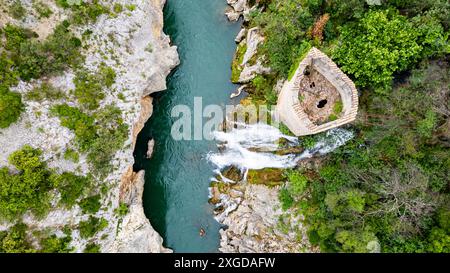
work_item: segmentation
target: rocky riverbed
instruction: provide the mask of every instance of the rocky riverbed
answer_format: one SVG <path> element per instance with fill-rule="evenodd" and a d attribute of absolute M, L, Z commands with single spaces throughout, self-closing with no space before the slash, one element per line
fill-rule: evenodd
<path fill-rule="evenodd" d="M 78 230 L 73 229 L 71 245 L 76 252 L 82 252 L 86 243 L 94 243 L 100 246 L 102 252 L 165 252 L 170 251 L 162 247 L 162 239 L 152 227 L 149 221 L 144 215 L 142 206 L 143 172 L 133 173 L 133 153 L 136 137 L 152 113 L 152 100 L 148 95 L 166 89 L 166 77 L 179 63 L 177 48 L 170 45 L 170 38 L 163 33 L 163 8 L 165 0 L 123 0 L 119 1 L 102 1 L 107 5 L 120 4 L 131 8 L 114 16 L 107 14 L 101 15 L 95 23 L 73 28 L 74 33 L 80 36 L 87 30 L 92 32 L 83 52 L 85 58 L 84 68 L 95 73 L 101 63 L 105 64 L 113 68 L 117 76 L 114 84 L 106 90 L 106 95 L 100 106 L 113 104 L 121 109 L 124 122 L 130 127 L 129 138 L 124 147 L 115 154 L 113 161 L 113 170 L 100 184 L 109 190 L 101 200 L 102 208 L 95 216 L 107 219 L 108 226 L 88 241 L 80 237 Z M 43 158 L 52 169 L 56 169 L 59 173 L 70 171 L 80 175 L 89 173 L 89 167 L 85 156 L 81 155 L 78 164 L 67 160 L 61 156 L 68 149 L 73 147 L 74 133 L 60 125 L 59 119 L 50 114 L 50 108 L 57 103 L 65 103 L 64 99 L 55 102 L 44 100 L 40 102 L 23 99 L 26 108 L 19 121 L 7 128 L 0 130 L 0 166 L 12 167 L 8 164 L 8 156 L 26 144 L 43 151 Z M 49 230 L 57 235 L 61 235 L 62 226 L 76 226 L 79 222 L 87 219 L 78 206 L 69 210 L 55 207 L 44 219 L 37 219 L 30 214 L 25 215 L 22 220 L 30 229 L 30 234 L 34 230 Z M 60 22 L 67 17 L 67 11 L 55 5 L 53 1 L 42 1 L 52 9 L 54 15 L 40 22 L 34 14 L 28 14 L 21 22 L 1 13 L 0 27 L 9 22 L 32 29 L 43 38 Z M 69 70 L 60 76 L 28 82 L 20 82 L 13 90 L 25 95 L 44 80 L 49 82 L 67 94 L 73 89 L 74 72 Z M 114 212 L 122 202 L 129 206 L 129 213 L 120 219 Z M 6 230 L 12 223 L 1 223 L 0 230 Z M 23 1 L 25 6 L 31 6 L 31 1 Z"/>

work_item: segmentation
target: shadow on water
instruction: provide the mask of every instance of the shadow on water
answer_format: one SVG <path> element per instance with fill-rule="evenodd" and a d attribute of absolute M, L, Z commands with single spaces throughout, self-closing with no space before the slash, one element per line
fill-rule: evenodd
<path fill-rule="evenodd" d="M 171 118 L 171 110 L 176 105 L 183 104 L 193 108 L 194 97 L 202 96 L 204 105 L 212 104 L 223 105 L 230 103 L 229 95 L 237 88 L 230 82 L 231 72 L 230 65 L 236 46 L 234 39 L 240 28 L 240 24 L 228 22 L 223 14 L 226 7 L 226 0 L 168 0 L 165 9 L 165 33 L 171 36 L 172 41 L 178 48 L 181 64 L 168 78 L 168 90 L 154 95 L 154 111 L 152 116 L 138 138 L 135 154 L 135 170 L 145 169 L 146 173 L 146 181 L 144 193 L 144 209 L 153 226 L 164 237 L 164 245 L 178 252 L 216 252 L 219 244 L 219 224 L 214 220 L 211 207 L 208 203 L 208 189 L 211 179 L 214 175 L 212 166 L 205 158 L 206 154 L 217 149 L 213 141 L 174 141 L 170 134 L 171 126 L 177 118 Z M 149 139 L 155 139 L 154 153 L 151 159 L 145 159 Z M 199 236 L 200 229 L 204 229 L 206 233 L 205 237 Z"/>

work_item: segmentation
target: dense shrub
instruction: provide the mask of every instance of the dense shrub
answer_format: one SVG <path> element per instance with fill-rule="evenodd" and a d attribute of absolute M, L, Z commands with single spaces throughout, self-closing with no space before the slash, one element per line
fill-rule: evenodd
<path fill-rule="evenodd" d="M 59 89 L 52 86 L 52 85 L 48 83 L 44 83 L 39 86 L 34 88 L 29 92 L 25 95 L 25 98 L 29 100 L 38 101 L 40 102 L 47 99 L 48 100 L 52 101 L 53 100 L 57 100 L 65 98 L 65 94 Z"/>
<path fill-rule="evenodd" d="M 50 204 L 50 198 L 49 191 L 54 188 L 54 184 L 50 177 L 50 173 L 47 169 L 45 163 L 40 160 L 41 151 L 25 145 L 21 150 L 17 151 L 10 155 L 9 162 L 17 168 L 20 174 L 11 174 L 7 168 L 0 168 L 0 218 L 11 220 L 30 210 L 38 216 L 42 216 L 48 211 Z"/>
<path fill-rule="evenodd" d="M 98 218 L 91 216 L 90 216 L 88 220 L 80 222 L 79 225 L 80 236 L 85 239 L 93 237 L 96 233 L 104 229 L 108 224 L 106 220 L 102 218 Z"/>
<path fill-rule="evenodd" d="M 47 253 L 69 253 L 73 251 L 73 248 L 69 246 L 72 240 L 71 236 L 66 234 L 65 236 L 61 237 L 57 237 L 56 235 L 52 235 L 44 238 L 40 240 L 40 244 L 41 248 L 38 252 Z"/>
<path fill-rule="evenodd" d="M 91 180 L 87 177 L 82 176 L 78 176 L 72 173 L 64 173 L 60 175 L 54 175 L 55 186 L 58 188 L 61 194 L 61 198 L 60 203 L 66 207 L 70 208 L 75 205 L 77 200 L 88 190 L 91 184 Z"/>
<path fill-rule="evenodd" d="M 18 73 L 22 79 L 27 81 L 31 79 L 40 77 L 61 71 L 70 66 L 76 66 L 81 62 L 82 58 L 80 53 L 81 41 L 72 34 L 68 29 L 68 25 L 63 23 L 57 26 L 52 34 L 48 36 L 46 40 L 40 41 L 34 39 L 36 34 L 22 28 L 10 25 L 7 25 L 4 29 L 6 40 L 5 48 L 8 50 L 12 60 L 15 64 Z"/>
<path fill-rule="evenodd" d="M 99 110 L 92 116 L 88 115 L 77 108 L 64 105 L 55 106 L 52 111 L 61 118 L 61 125 L 66 127 L 74 131 L 76 137 L 76 141 L 81 151 L 88 153 L 88 160 L 98 174 L 105 175 L 110 171 L 112 157 L 117 150 L 121 148 L 128 137 L 128 127 L 123 121 L 120 109 L 114 106 L 108 106 Z"/>
<path fill-rule="evenodd" d="M 67 149 L 64 154 L 64 158 L 65 160 L 69 160 L 75 163 L 78 163 L 79 161 L 79 155 L 75 150 L 71 149 Z"/>
<path fill-rule="evenodd" d="M 100 249 L 101 250 L 99 245 L 94 243 L 88 243 L 85 248 L 83 252 L 86 253 L 100 253 Z"/>
<path fill-rule="evenodd" d="M 359 127 L 360 134 L 354 140 L 331 155 L 318 172 L 308 176 L 300 176 L 295 172 L 288 173 L 291 182 L 280 195 L 280 200 L 296 199 L 300 198 L 297 208 L 305 215 L 311 241 L 320 246 L 323 252 L 447 252 L 450 245 L 448 194 L 450 157 L 446 151 L 450 138 L 438 138 L 439 128 L 446 125 L 449 105 L 443 98 L 449 96 L 450 73 L 448 64 L 440 62 L 433 62 L 415 71 L 406 83 L 391 90 L 388 95 L 372 95 L 370 99 L 362 101 L 362 122 Z M 296 180 L 300 190 L 296 191 L 291 185 Z M 304 179 L 312 182 L 305 187 Z M 291 202 L 281 202 L 287 207 Z M 310 196 L 306 199 L 303 190 Z"/>
<path fill-rule="evenodd" d="M 98 108 L 100 102 L 105 96 L 102 83 L 96 75 L 90 74 L 84 71 L 82 71 L 77 74 L 77 76 L 74 80 L 75 88 L 74 93 L 78 100 L 80 104 L 81 104 L 86 108 L 90 110 L 94 110 Z"/>
<path fill-rule="evenodd" d="M 369 13 L 356 25 L 350 25 L 343 27 L 341 35 L 341 43 L 333 55 L 341 65 L 344 71 L 354 76 L 358 85 L 362 87 L 373 86 L 385 87 L 391 84 L 394 72 L 402 71 L 409 67 L 417 58 L 420 55 L 422 48 L 417 41 L 417 33 L 410 22 L 406 18 L 391 11 L 374 11 Z"/>
<path fill-rule="evenodd" d="M 59 117 L 61 121 L 61 125 L 68 128 L 74 132 L 76 137 L 76 141 L 78 145 L 82 151 L 87 151 L 91 146 L 96 137 L 96 128 L 94 124 L 94 118 L 86 114 L 79 109 L 74 107 L 69 106 L 66 104 L 61 104 L 63 105 L 58 105 L 53 108 L 52 111 L 54 113 Z"/>
<path fill-rule="evenodd" d="M 24 107 L 21 99 L 21 95 L 17 93 L 9 91 L 9 89 L 5 87 L 0 85 L 0 129 L 9 127 L 11 124 L 16 122 L 19 118 L 22 111 Z"/>
<path fill-rule="evenodd" d="M 13 70 L 14 64 L 14 62 L 9 58 L 7 56 L 5 52 L 4 52 L 0 54 L 0 86 L 3 86 L 4 88 L 15 85 L 18 83 L 19 73 L 18 75 L 17 71 Z"/>
<path fill-rule="evenodd" d="M 354 76 L 359 87 L 366 87 L 370 86 L 382 88 L 388 87 L 392 82 L 394 73 L 403 71 L 422 58 L 436 55 L 449 50 L 445 43 L 448 36 L 444 36 L 444 30 L 440 23 L 431 17 L 415 17 L 411 21 L 391 10 L 369 12 L 356 24 L 349 24 L 343 27 L 341 33 L 340 43 L 333 55 L 341 65 L 343 70 Z"/>
<path fill-rule="evenodd" d="M 35 252 L 30 243 L 26 237 L 26 231 L 27 227 L 25 224 L 19 223 L 12 227 L 7 231 L 0 231 L 0 253 L 30 253 Z"/>
<path fill-rule="evenodd" d="M 48 5 L 44 3 L 39 1 L 35 1 L 33 4 L 33 6 L 34 10 L 38 13 L 38 17 L 41 19 L 42 18 L 49 18 L 53 13 L 51 9 Z"/>
<path fill-rule="evenodd" d="M 88 160 L 100 174 L 105 175 L 111 170 L 111 160 L 116 151 L 123 147 L 124 143 L 128 138 L 128 126 L 123 121 L 120 109 L 114 106 L 107 106 L 96 113 L 96 120 L 99 125 L 97 131 L 97 137 L 90 148 L 88 156 Z"/>
<path fill-rule="evenodd" d="M 26 10 L 23 6 L 20 0 L 14 0 L 14 1 L 9 7 L 9 13 L 13 18 L 17 19 L 21 19 L 25 16 L 26 12 Z"/>
<path fill-rule="evenodd" d="M 308 38 L 307 30 L 313 26 L 315 19 L 308 5 L 304 5 L 304 0 L 284 0 L 282 1 L 273 1 L 268 7 L 267 11 L 256 15 L 254 19 L 254 24 L 261 26 L 263 32 L 266 37 L 266 42 L 262 45 L 262 50 L 268 58 L 270 67 L 283 76 L 287 77 L 290 69 L 295 60 L 301 55 L 305 49 L 303 41 Z"/>

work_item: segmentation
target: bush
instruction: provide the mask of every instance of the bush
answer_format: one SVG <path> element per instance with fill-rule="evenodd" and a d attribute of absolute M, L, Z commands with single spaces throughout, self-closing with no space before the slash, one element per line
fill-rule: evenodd
<path fill-rule="evenodd" d="M 78 163 L 79 161 L 79 155 L 75 150 L 71 149 L 67 149 L 64 154 L 64 158 L 65 160 L 69 160 L 75 163 Z"/>
<path fill-rule="evenodd" d="M 38 1 L 33 3 L 33 7 L 36 11 L 38 13 L 39 19 L 44 18 L 49 18 L 53 13 L 49 6 L 46 4 L 42 2 Z"/>
<path fill-rule="evenodd" d="M 70 9 L 72 10 L 71 20 L 74 24 L 83 25 L 93 22 L 95 22 L 100 15 L 109 13 L 109 8 L 100 4 L 98 0 L 94 0 L 89 2 L 83 2 L 79 5 L 70 5 Z M 66 3 L 61 5 L 64 7 L 67 7 Z"/>
<path fill-rule="evenodd" d="M 79 51 L 82 42 L 70 32 L 67 25 L 63 23 L 55 27 L 55 31 L 42 42 L 35 39 L 36 34 L 28 30 L 10 25 L 7 25 L 4 29 L 6 40 L 5 48 L 9 51 L 11 58 L 14 63 L 18 73 L 23 80 L 28 81 L 34 78 L 38 78 L 58 72 L 60 72 L 66 68 L 76 66 L 82 61 L 82 57 Z"/>
<path fill-rule="evenodd" d="M 283 210 L 286 210 L 292 207 L 294 203 L 294 200 L 291 195 L 288 189 L 284 188 L 280 190 L 279 196 L 279 200 L 281 204 Z"/>
<path fill-rule="evenodd" d="M 43 83 L 41 86 L 33 88 L 32 90 L 25 95 L 26 99 L 40 102 L 47 99 L 51 101 L 65 98 L 65 94 L 59 89 L 52 86 L 51 84 L 47 83 Z"/>
<path fill-rule="evenodd" d="M 306 189 L 308 181 L 307 177 L 301 173 L 297 171 L 291 170 L 292 171 L 287 171 L 287 175 L 286 175 L 289 182 L 288 188 L 290 192 L 294 196 L 303 194 Z"/>
<path fill-rule="evenodd" d="M 75 88 L 74 93 L 79 103 L 83 105 L 86 109 L 93 110 L 97 109 L 101 100 L 105 97 L 102 84 L 96 76 L 83 71 L 83 72 L 78 73 L 74 80 Z"/>
<path fill-rule="evenodd" d="M 52 108 L 52 112 L 58 116 L 61 121 L 61 125 L 68 128 L 74 132 L 76 137 L 76 141 L 82 152 L 83 151 L 87 151 L 91 146 L 93 142 L 96 138 L 96 128 L 94 125 L 94 118 L 84 113 L 77 108 L 68 106 L 67 104 L 61 104 L 63 105 L 58 105 Z"/>
<path fill-rule="evenodd" d="M 95 214 L 96 213 L 100 210 L 101 206 L 101 205 L 100 201 L 101 197 L 98 193 L 98 195 L 91 196 L 82 200 L 81 200 L 79 204 L 83 212 L 83 213 L 87 214 L 87 213 L 91 214 Z"/>
<path fill-rule="evenodd" d="M 84 239 L 90 238 L 94 236 L 97 233 L 105 228 L 108 224 L 106 220 L 102 218 L 98 218 L 91 216 L 90 216 L 88 220 L 80 222 L 79 225 L 80 237 Z"/>
<path fill-rule="evenodd" d="M 55 175 L 53 179 L 54 179 L 56 187 L 60 190 L 61 196 L 60 203 L 66 207 L 69 208 L 73 207 L 78 199 L 88 190 L 90 185 L 91 185 L 91 181 L 88 177 L 78 176 L 72 173 L 64 173 L 60 175 Z"/>
<path fill-rule="evenodd" d="M 88 155 L 88 162 L 93 165 L 97 172 L 102 175 L 106 175 L 111 169 L 111 160 L 117 150 L 123 147 L 124 143 L 128 138 L 128 126 L 123 121 L 120 109 L 114 106 L 107 106 L 103 109 L 102 109 L 96 113 L 96 122 L 102 126 L 97 128 L 97 137 L 90 147 Z"/>
<path fill-rule="evenodd" d="M 27 227 L 25 224 L 19 223 L 12 227 L 11 227 L 9 231 L 0 231 L 0 253 L 30 253 L 35 252 L 30 243 L 26 237 L 26 233 Z"/>
<path fill-rule="evenodd" d="M 84 253 L 100 253 L 100 246 L 94 243 L 88 243 L 85 248 Z"/>
<path fill-rule="evenodd" d="M 54 188 L 54 184 L 50 177 L 50 173 L 47 169 L 45 164 L 40 159 L 42 152 L 29 146 L 25 146 L 20 150 L 16 151 L 9 156 L 9 162 L 17 168 L 20 174 L 10 174 L 7 168 L 0 168 L 0 217 L 4 219 L 11 220 L 20 216 L 30 209 L 36 216 L 43 216 L 48 210 L 50 206 L 50 198 L 49 191 Z"/>
<path fill-rule="evenodd" d="M 268 58 L 269 64 L 271 68 L 285 78 L 287 78 L 292 65 L 304 51 L 304 46 L 305 42 L 308 38 L 308 30 L 313 26 L 315 19 L 308 6 L 310 3 L 305 4 L 303 0 L 288 0 L 284 1 L 273 1 L 265 12 L 258 14 L 254 19 L 254 23 L 260 26 L 266 38 L 266 42 L 262 46 L 262 51 Z"/>
<path fill-rule="evenodd" d="M 14 69 L 13 71 L 14 63 L 12 60 L 8 58 L 5 52 L 4 52 L 0 54 L 0 89 L 2 85 L 4 89 L 5 88 L 16 85 L 18 82 L 19 75 Z"/>
<path fill-rule="evenodd" d="M 17 93 L 9 91 L 7 88 L 0 86 L 0 128 L 8 128 L 11 124 L 16 122 L 19 118 L 24 108 L 23 103 L 22 105 L 21 95 Z"/>
<path fill-rule="evenodd" d="M 73 251 L 73 250 L 74 249 L 69 246 L 72 240 L 72 238 L 69 234 L 63 237 L 58 237 L 55 235 L 51 235 L 51 236 L 41 239 L 40 244 L 41 247 L 40 252 L 45 253 L 69 253 Z"/>
<path fill-rule="evenodd" d="M 115 210 L 115 214 L 120 217 L 123 217 L 129 213 L 129 208 L 127 204 L 121 202 L 117 208 Z"/>
<path fill-rule="evenodd" d="M 26 10 L 21 3 L 21 1 L 19 0 L 15 0 L 9 7 L 9 14 L 14 18 L 19 20 L 24 18 L 23 17 L 26 15 Z"/>
<path fill-rule="evenodd" d="M 406 18 L 392 11 L 387 10 L 385 11 L 372 11 L 367 13 L 359 23 L 344 26 L 341 33 L 340 45 L 334 53 L 334 57 L 341 65 L 344 71 L 354 76 L 358 85 L 362 87 L 372 86 L 385 88 L 390 85 L 395 72 L 403 71 L 409 67 L 421 55 L 422 47 L 417 43 L 418 32 Z"/>
<path fill-rule="evenodd" d="M 117 3 L 115 3 L 113 7 L 113 11 L 116 13 L 121 13 L 123 10 L 123 6 L 121 4 Z"/>

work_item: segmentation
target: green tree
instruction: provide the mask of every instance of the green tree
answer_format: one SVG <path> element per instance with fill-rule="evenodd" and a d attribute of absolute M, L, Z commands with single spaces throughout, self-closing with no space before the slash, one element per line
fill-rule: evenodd
<path fill-rule="evenodd" d="M 0 128 L 6 128 L 10 126 L 10 125 L 18 120 L 24 107 L 23 106 L 20 94 L 13 92 L 9 91 L 7 88 L 0 85 Z"/>
<path fill-rule="evenodd" d="M 418 32 L 408 20 L 404 17 L 391 10 L 383 11 L 370 11 L 357 23 L 344 26 L 341 33 L 340 44 L 333 54 L 335 59 L 340 63 L 343 70 L 348 73 L 354 76 L 358 85 L 362 87 L 373 86 L 380 88 L 385 88 L 390 85 L 395 72 L 403 71 L 416 61 L 424 48 L 418 42 Z"/>

